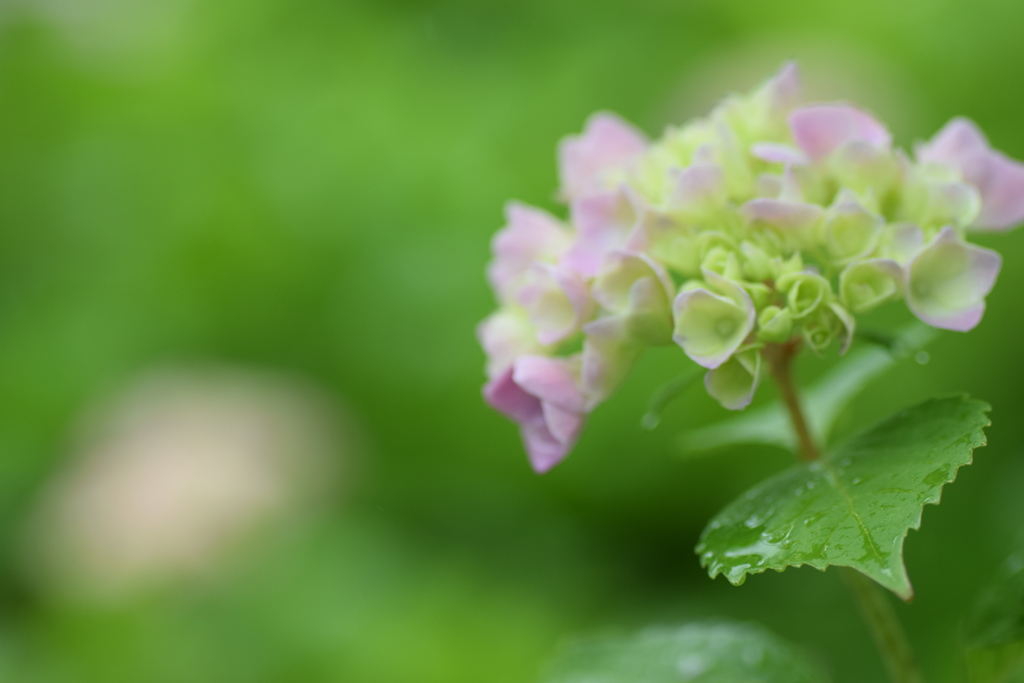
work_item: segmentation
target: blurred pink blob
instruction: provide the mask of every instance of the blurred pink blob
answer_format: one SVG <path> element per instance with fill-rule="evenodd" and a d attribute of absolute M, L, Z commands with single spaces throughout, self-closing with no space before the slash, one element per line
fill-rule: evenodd
<path fill-rule="evenodd" d="M 314 501 L 336 488 L 339 455 L 344 456 L 335 411 L 320 394 L 298 381 L 286 377 L 228 369 L 202 370 L 186 369 L 152 374 L 90 415 L 69 459 L 42 492 L 30 530 L 28 560 L 33 577 L 45 588 L 84 598 L 115 599 L 172 581 L 210 573 L 255 532 L 302 516 Z"/>

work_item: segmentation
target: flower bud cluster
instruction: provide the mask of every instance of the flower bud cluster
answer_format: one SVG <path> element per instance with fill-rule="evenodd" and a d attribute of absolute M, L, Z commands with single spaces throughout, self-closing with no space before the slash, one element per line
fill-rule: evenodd
<path fill-rule="evenodd" d="M 487 402 L 519 424 L 533 468 L 543 472 L 561 461 L 575 444 L 587 414 L 615 390 L 645 347 L 674 344 L 706 370 L 707 391 L 729 410 L 749 405 L 763 373 L 762 353 L 768 345 L 801 343 L 819 354 L 835 342 L 844 351 L 850 345 L 857 316 L 888 302 L 904 300 L 915 316 L 935 327 L 965 332 L 978 324 L 1001 264 L 999 254 L 966 242 L 968 230 L 1006 231 L 1024 220 L 1024 165 L 994 150 L 972 122 L 957 118 L 911 155 L 893 147 L 889 131 L 867 112 L 846 104 L 802 104 L 797 69 L 790 63 L 750 95 L 729 97 L 707 117 L 667 131 L 653 143 L 627 123 L 606 112 L 592 115 L 582 134 L 564 139 L 559 146 L 560 197 L 568 206 L 568 221 L 517 202 L 507 205 L 507 224 L 495 237 L 488 275 L 501 306 L 477 330 L 488 359 Z"/>

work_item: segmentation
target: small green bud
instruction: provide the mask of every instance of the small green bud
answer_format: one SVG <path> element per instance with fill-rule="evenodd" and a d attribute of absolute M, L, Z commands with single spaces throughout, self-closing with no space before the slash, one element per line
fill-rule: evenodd
<path fill-rule="evenodd" d="M 762 283 L 753 283 L 744 281 L 739 283 L 748 294 L 754 303 L 755 307 L 759 309 L 770 303 L 775 298 L 775 291 L 770 287 Z"/>
<path fill-rule="evenodd" d="M 843 335 L 843 345 L 840 353 L 845 353 L 852 339 L 855 324 L 853 318 L 842 306 L 832 303 L 818 310 L 804 322 L 802 335 L 806 344 L 811 350 L 820 355 L 838 335 Z"/>
<path fill-rule="evenodd" d="M 775 272 L 772 259 L 764 249 L 750 242 L 744 241 L 740 246 L 742 257 L 742 268 L 745 279 L 757 282 L 763 282 L 774 278 Z"/>
<path fill-rule="evenodd" d="M 682 293 L 702 289 L 710 289 L 709 285 L 697 279 L 689 279 L 680 286 L 678 293 Z"/>
<path fill-rule="evenodd" d="M 802 272 L 804 271 L 804 265 L 802 255 L 798 250 L 789 258 L 781 262 L 777 268 L 776 279 L 777 281 L 784 276 Z"/>
<path fill-rule="evenodd" d="M 696 250 L 702 262 L 713 250 L 721 248 L 728 251 L 732 251 L 736 250 L 737 246 L 736 240 L 730 235 L 723 231 L 715 230 L 713 231 L 703 231 L 698 234 L 694 244 Z"/>
<path fill-rule="evenodd" d="M 768 306 L 762 310 L 758 318 L 758 329 L 757 336 L 761 341 L 775 343 L 783 343 L 790 338 L 793 328 L 793 320 L 789 309 L 781 309 L 776 306 Z"/>
<path fill-rule="evenodd" d="M 713 272 L 729 280 L 738 281 L 743 279 L 743 275 L 737 255 L 734 251 L 724 248 L 726 247 L 717 246 L 709 250 L 701 264 L 701 269 Z"/>
<path fill-rule="evenodd" d="M 794 319 L 802 319 L 817 311 L 832 300 L 832 293 L 829 281 L 823 277 L 815 273 L 804 271 L 785 275 L 777 280 L 777 288 L 787 295 L 787 306 Z"/>
<path fill-rule="evenodd" d="M 844 306 L 856 314 L 866 313 L 881 304 L 899 298 L 902 292 L 902 270 L 895 261 L 884 259 L 871 259 L 852 263 L 844 269 L 840 276 L 840 299 Z"/>

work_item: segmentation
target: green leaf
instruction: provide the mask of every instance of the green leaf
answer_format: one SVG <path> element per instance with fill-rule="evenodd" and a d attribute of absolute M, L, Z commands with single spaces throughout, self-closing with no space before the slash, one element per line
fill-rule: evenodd
<path fill-rule="evenodd" d="M 579 643 L 564 650 L 551 664 L 542 678 L 542 683 L 821 683 L 827 680 L 823 673 L 800 651 L 759 626 L 724 622 L 712 622 L 678 627 L 649 629 L 627 638 L 604 638 Z"/>
<path fill-rule="evenodd" d="M 1021 663 L 1024 658 L 1024 553 L 1018 553 L 1007 561 L 992 585 L 980 598 L 964 625 L 964 633 L 967 649 L 967 661 L 971 681 L 978 683 L 998 683 L 1008 680 L 1013 673 L 1020 673 Z"/>
<path fill-rule="evenodd" d="M 819 460 L 794 466 L 756 486 L 715 516 L 704 531 L 696 550 L 712 578 L 723 573 L 732 584 L 740 585 L 749 574 L 807 564 L 822 570 L 833 564 L 857 569 L 906 600 L 913 596 L 902 558 L 903 544 L 908 530 L 919 528 L 923 505 L 939 503 L 942 486 L 954 480 L 959 468 L 971 462 L 973 449 L 985 445 L 984 427 L 990 424 L 986 414 L 990 407 L 983 402 L 959 396 L 933 399 L 899 413 L 871 429 L 826 452 Z"/>
<path fill-rule="evenodd" d="M 937 331 L 929 326 L 914 324 L 900 333 L 890 349 L 875 345 L 860 349 L 850 354 L 808 388 L 805 394 L 806 415 L 812 434 L 818 443 L 827 443 L 836 419 L 853 398 L 870 382 L 899 361 L 919 351 L 937 335 Z M 734 417 L 684 433 L 678 439 L 684 452 L 691 455 L 722 447 L 740 444 L 765 444 L 778 446 L 796 452 L 797 445 L 784 407 L 779 402 L 764 407 L 748 410 Z"/>

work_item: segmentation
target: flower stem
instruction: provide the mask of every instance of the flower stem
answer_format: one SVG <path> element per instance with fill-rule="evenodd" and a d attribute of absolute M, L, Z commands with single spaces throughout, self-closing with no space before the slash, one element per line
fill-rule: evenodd
<path fill-rule="evenodd" d="M 892 683 L 925 683 L 916 663 L 909 642 L 885 591 L 873 581 L 858 571 L 848 567 L 839 567 L 842 576 L 855 601 L 887 670 Z M 772 375 L 778 385 L 799 444 L 800 456 L 806 462 L 816 461 L 821 455 L 808 426 L 792 375 L 792 361 L 799 349 L 799 341 L 765 346 L 764 355 Z"/>
<path fill-rule="evenodd" d="M 799 341 L 778 345 L 770 345 L 765 348 L 764 354 L 768 362 L 769 369 L 779 388 L 799 444 L 800 455 L 804 461 L 814 461 L 821 455 L 812 436 L 802 408 L 792 375 L 792 361 L 799 348 Z"/>
<path fill-rule="evenodd" d="M 925 683 L 917 664 L 905 633 L 893 609 L 890 598 L 880 586 L 857 570 L 846 567 L 839 567 L 841 574 L 854 598 L 861 614 L 868 627 L 875 644 L 882 657 L 892 683 Z"/>

